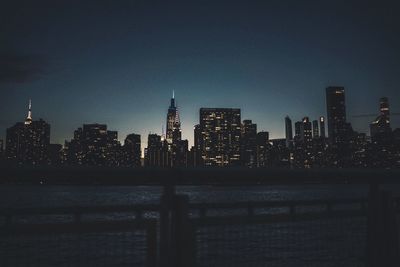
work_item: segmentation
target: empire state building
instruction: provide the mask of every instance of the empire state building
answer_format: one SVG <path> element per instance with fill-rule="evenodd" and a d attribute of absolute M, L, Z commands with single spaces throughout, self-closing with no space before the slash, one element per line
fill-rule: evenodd
<path fill-rule="evenodd" d="M 166 135 L 166 139 L 169 144 L 173 143 L 181 140 L 181 125 L 178 110 L 176 106 L 174 94 L 174 91 L 173 93 L 170 106 L 168 110 L 167 116 Z"/>

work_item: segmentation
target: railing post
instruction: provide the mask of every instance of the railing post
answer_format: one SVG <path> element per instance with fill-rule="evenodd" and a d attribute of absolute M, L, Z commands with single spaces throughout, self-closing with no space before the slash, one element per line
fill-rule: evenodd
<path fill-rule="evenodd" d="M 157 222 L 155 221 L 150 221 L 152 222 L 148 222 L 146 229 L 146 236 L 147 248 L 146 263 L 146 267 L 157 267 Z"/>
<path fill-rule="evenodd" d="M 176 218 L 175 222 L 174 229 L 176 240 L 176 263 L 175 267 L 188 267 L 195 266 L 195 236 L 193 224 L 191 222 L 189 216 L 189 200 L 188 196 L 184 195 L 177 195 L 175 199 L 175 214 Z"/>
<path fill-rule="evenodd" d="M 171 232 L 172 224 L 173 197 L 175 194 L 173 185 L 168 184 L 164 186 L 164 191 L 161 197 L 160 202 L 160 225 L 159 223 L 160 231 L 160 249 L 159 253 L 160 257 L 160 267 L 165 267 L 174 266 L 171 258 L 171 252 L 173 240 L 172 241 L 173 237 Z"/>
<path fill-rule="evenodd" d="M 389 266 L 388 267 L 400 266 L 399 255 L 400 252 L 399 247 L 399 236 L 397 223 L 393 200 L 390 193 L 385 191 L 378 191 L 378 184 L 371 184 L 368 207 L 367 242 L 367 267 Z"/>
<path fill-rule="evenodd" d="M 194 229 L 189 217 L 189 200 L 187 196 L 183 195 L 176 195 L 172 189 L 165 188 L 164 194 L 161 198 L 160 225 L 160 266 L 165 267 L 189 267 L 195 265 L 195 252 L 194 248 L 195 246 Z"/>

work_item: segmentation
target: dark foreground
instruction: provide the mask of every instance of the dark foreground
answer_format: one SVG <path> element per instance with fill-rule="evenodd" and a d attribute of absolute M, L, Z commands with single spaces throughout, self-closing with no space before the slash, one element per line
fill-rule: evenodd
<path fill-rule="evenodd" d="M 1 232 L 0 266 L 247 266 L 399 266 L 399 200 L 400 192 L 396 173 L 387 171 L 363 172 L 356 171 L 324 172 L 312 171 L 299 171 L 193 170 L 189 171 L 175 170 L 166 171 L 158 170 L 130 172 L 126 170 L 96 172 L 71 170 L 60 173 L 56 170 L 20 169 L 14 172 L 8 168 L 9 175 L 0 189 Z M 106 178 L 114 180 L 102 185 L 101 180 Z M 78 177 L 86 177 L 85 184 Z M 65 179 L 70 175 L 70 183 Z"/>

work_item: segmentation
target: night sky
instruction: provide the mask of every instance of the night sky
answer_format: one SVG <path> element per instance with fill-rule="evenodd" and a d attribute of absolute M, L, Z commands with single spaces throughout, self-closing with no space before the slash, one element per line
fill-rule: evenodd
<path fill-rule="evenodd" d="M 351 115 L 377 113 L 379 96 L 389 96 L 392 112 L 400 112 L 400 24 L 399 7 L 396 2 L 372 1 L 184 1 L 84 1 L 33 1 L 0 1 L 0 138 L 5 139 L 5 129 L 26 118 L 28 99 L 32 98 L 34 119 L 43 118 L 51 124 L 51 141 L 63 144 L 65 139 L 72 139 L 73 131 L 84 123 L 106 123 L 111 130 L 117 130 L 121 141 L 130 133 L 141 133 L 143 145 L 149 132 L 161 134 L 161 128 L 165 123 L 169 100 L 174 89 L 180 114 L 184 136 L 193 144 L 193 127 L 198 121 L 200 107 L 237 107 L 242 109 L 242 119 L 251 119 L 258 124 L 258 130 L 268 130 L 272 138 L 284 137 L 284 118 L 287 114 L 295 121 L 307 116 L 313 119 L 326 114 L 325 101 L 325 86 L 340 85 L 346 87 L 347 115 L 355 130 L 367 132 L 371 118 L 355 119 Z M 400 117 L 392 117 L 392 128 L 400 127 Z"/>

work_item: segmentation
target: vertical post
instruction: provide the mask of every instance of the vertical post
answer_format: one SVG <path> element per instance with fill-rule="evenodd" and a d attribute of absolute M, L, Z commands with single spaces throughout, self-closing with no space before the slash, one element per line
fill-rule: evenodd
<path fill-rule="evenodd" d="M 189 200 L 188 196 L 184 195 L 177 195 L 175 199 L 175 203 L 176 207 L 175 212 L 176 218 L 174 228 L 176 239 L 176 267 L 184 267 L 195 266 L 195 238 L 194 229 L 189 217 Z"/>
<path fill-rule="evenodd" d="M 194 229 L 189 217 L 189 200 L 187 196 L 183 195 L 176 195 L 173 189 L 166 187 L 165 188 L 164 194 L 161 198 L 160 225 L 160 266 L 165 267 L 187 267 L 195 265 L 195 252 L 194 248 L 195 246 Z"/>
<path fill-rule="evenodd" d="M 147 255 L 146 256 L 146 267 L 157 267 L 157 222 L 152 220 L 153 221 L 148 222 L 146 228 Z"/>
<path fill-rule="evenodd" d="M 173 197 L 175 194 L 173 185 L 167 184 L 164 187 L 164 191 L 162 197 L 161 195 L 160 204 L 160 249 L 159 253 L 160 257 L 160 267 L 166 267 L 173 266 L 173 263 L 171 259 L 171 249 L 173 241 L 172 239 L 171 228 L 173 223 L 172 220 L 173 201 Z"/>
<path fill-rule="evenodd" d="M 388 267 L 400 266 L 399 257 L 399 236 L 395 208 L 394 210 L 393 199 L 390 193 L 385 191 L 378 191 L 378 184 L 375 183 L 371 184 L 368 207 L 367 242 L 367 267 L 389 266 Z"/>

